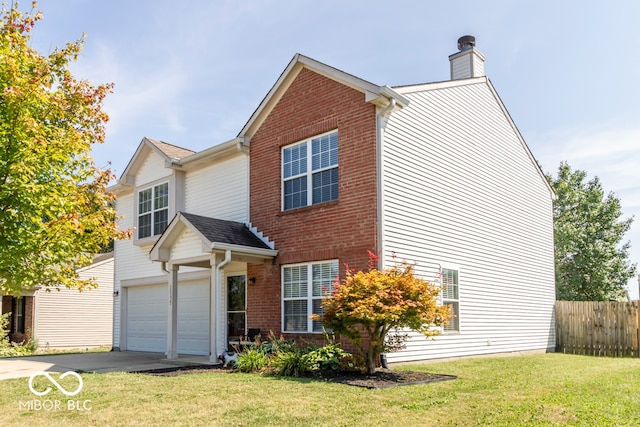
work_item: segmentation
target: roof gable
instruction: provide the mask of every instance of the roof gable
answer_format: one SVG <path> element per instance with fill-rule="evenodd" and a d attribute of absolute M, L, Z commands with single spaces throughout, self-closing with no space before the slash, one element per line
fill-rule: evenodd
<path fill-rule="evenodd" d="M 190 156 L 196 152 L 180 147 L 171 144 L 146 137 L 143 137 L 136 151 L 123 172 L 118 182 L 125 185 L 135 183 L 135 176 L 149 154 L 153 151 L 164 159 L 166 167 L 170 167 L 172 163 L 184 157 Z"/>
<path fill-rule="evenodd" d="M 151 260 L 166 262 L 170 261 L 172 247 L 180 238 L 185 230 L 189 230 L 201 240 L 203 253 L 211 253 L 216 250 L 229 250 L 249 256 L 261 258 L 272 258 L 276 256 L 277 252 L 255 234 L 243 223 L 191 214 L 180 211 L 173 219 L 151 250 L 150 255 Z"/>
<path fill-rule="evenodd" d="M 481 84 L 487 86 L 495 101 L 529 158 L 541 179 L 549 191 L 552 198 L 555 199 L 555 193 L 548 182 L 542 169 L 532 153 L 508 111 L 488 77 L 487 76 L 472 78 L 447 81 L 395 87 L 393 89 L 402 94 L 407 94 L 417 92 L 426 91 L 445 90 L 443 93 L 448 89 L 457 87 Z"/>
<path fill-rule="evenodd" d="M 239 133 L 239 137 L 251 138 L 295 79 L 302 69 L 308 69 L 363 93 L 365 101 L 384 108 L 394 100 L 393 108 L 399 109 L 409 104 L 407 99 L 387 86 L 379 86 L 300 54 L 296 54 L 285 69 Z"/>

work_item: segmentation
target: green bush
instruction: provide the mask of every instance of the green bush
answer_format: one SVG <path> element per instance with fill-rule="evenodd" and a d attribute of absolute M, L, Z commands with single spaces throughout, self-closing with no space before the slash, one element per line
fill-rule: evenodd
<path fill-rule="evenodd" d="M 341 348 L 339 344 L 331 343 L 324 346 L 313 349 L 304 354 L 305 362 L 310 368 L 310 370 L 315 372 L 320 371 L 327 371 L 331 370 L 335 371 L 339 370 L 341 358 L 349 354 Z"/>
<path fill-rule="evenodd" d="M 38 344 L 37 340 L 28 333 L 25 341 L 21 343 L 16 343 L 10 342 L 8 335 L 8 329 L 7 329 L 11 313 L 6 313 L 0 316 L 0 357 L 11 357 L 28 355 L 32 354 L 37 350 Z"/>
<path fill-rule="evenodd" d="M 306 373 L 311 371 L 311 366 L 306 359 L 304 353 L 297 349 L 290 351 L 281 351 L 272 356 L 270 360 L 270 365 L 271 371 L 274 375 L 281 376 L 301 377 Z"/>
<path fill-rule="evenodd" d="M 283 337 L 278 338 L 271 332 L 268 340 L 260 343 L 259 348 L 263 353 L 268 355 L 272 355 L 276 354 L 280 352 L 288 352 L 296 350 L 296 346 L 293 340 L 286 341 Z"/>
<path fill-rule="evenodd" d="M 264 352 L 259 349 L 254 348 L 252 349 L 248 349 L 238 355 L 237 367 L 239 371 L 244 372 L 261 372 L 268 366 L 269 362 L 269 357 Z"/>

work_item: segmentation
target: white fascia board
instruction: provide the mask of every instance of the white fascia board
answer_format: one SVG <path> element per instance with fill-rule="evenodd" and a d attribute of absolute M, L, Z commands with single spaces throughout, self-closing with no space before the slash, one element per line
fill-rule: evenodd
<path fill-rule="evenodd" d="M 163 152 L 153 144 L 152 139 L 145 137 L 143 137 L 136 151 L 125 168 L 118 182 L 123 184 L 134 185 L 135 183 L 135 175 L 138 169 L 142 164 L 149 151 L 153 151 L 163 158 L 167 167 L 172 166 L 172 160 Z"/>
<path fill-rule="evenodd" d="M 298 61 L 315 72 L 361 92 L 367 92 L 380 93 L 380 86 L 374 84 L 347 73 L 303 55 L 299 55 Z"/>
<path fill-rule="evenodd" d="M 248 140 L 253 134 L 255 129 L 259 128 L 266 116 L 265 112 L 269 111 L 269 106 L 274 105 L 279 99 L 302 69 L 306 68 L 310 70 L 365 94 L 365 100 L 379 106 L 386 106 L 389 97 L 398 98 L 396 102 L 402 104 L 407 100 L 389 88 L 385 90 L 386 86 L 379 86 L 325 64 L 300 54 L 296 54 L 271 88 L 240 132 L 238 136 L 245 136 Z"/>
<path fill-rule="evenodd" d="M 233 253 L 244 254 L 256 256 L 264 258 L 273 258 L 277 256 L 278 252 L 277 250 L 267 249 L 261 248 L 257 248 L 246 246 L 230 244 L 225 243 L 213 242 L 211 245 L 211 250 L 213 251 L 217 250 L 222 251 L 230 250 Z"/>
<path fill-rule="evenodd" d="M 240 137 L 236 137 L 228 141 L 216 145 L 185 157 L 175 162 L 176 165 L 181 166 L 186 170 L 196 166 L 204 162 L 210 162 L 227 155 L 231 152 L 234 152 L 238 150 L 238 144 L 244 145 L 244 138 Z"/>
<path fill-rule="evenodd" d="M 111 192 L 119 196 L 130 193 L 133 189 L 133 185 L 131 184 L 120 182 L 119 181 L 114 184 L 106 188 L 106 192 Z"/>

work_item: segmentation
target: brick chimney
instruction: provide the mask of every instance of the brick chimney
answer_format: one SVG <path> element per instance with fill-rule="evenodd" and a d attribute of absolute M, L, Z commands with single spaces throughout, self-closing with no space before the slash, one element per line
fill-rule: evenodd
<path fill-rule="evenodd" d="M 484 76 L 484 64 L 485 58 L 475 47 L 475 36 L 467 35 L 458 39 L 458 52 L 449 56 L 451 75 L 451 80 L 463 79 Z"/>

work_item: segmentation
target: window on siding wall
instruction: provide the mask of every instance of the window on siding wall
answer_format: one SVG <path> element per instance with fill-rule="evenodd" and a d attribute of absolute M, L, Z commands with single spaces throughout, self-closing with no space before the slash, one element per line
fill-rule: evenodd
<path fill-rule="evenodd" d="M 322 300 L 326 294 L 332 291 L 334 281 L 338 274 L 338 260 L 293 265 L 283 267 L 283 332 L 322 332 L 322 325 L 320 321 L 315 321 L 310 318 L 311 314 L 322 315 Z"/>
<path fill-rule="evenodd" d="M 137 230 L 139 239 L 162 234 L 168 223 L 168 208 L 169 202 L 168 183 L 164 183 L 142 190 L 138 192 L 138 213 Z"/>
<path fill-rule="evenodd" d="M 444 326 L 444 332 L 455 332 L 459 331 L 459 274 L 458 270 L 453 269 L 443 268 L 441 277 L 443 290 L 442 291 L 442 300 L 444 305 L 451 305 L 453 313 L 456 317 L 449 320 L 449 324 Z"/>
<path fill-rule="evenodd" d="M 282 157 L 283 199 L 283 210 L 287 210 L 338 199 L 338 132 L 334 131 L 283 148 Z"/>

